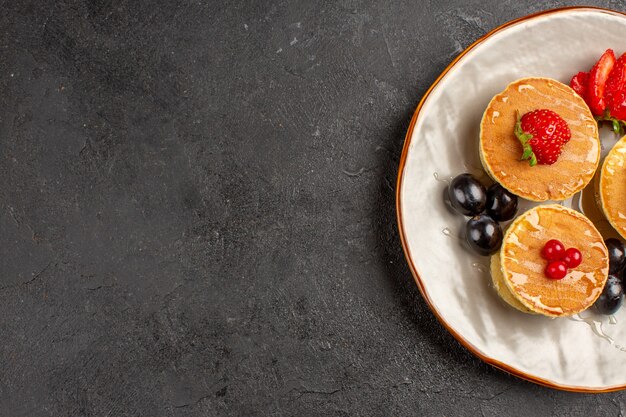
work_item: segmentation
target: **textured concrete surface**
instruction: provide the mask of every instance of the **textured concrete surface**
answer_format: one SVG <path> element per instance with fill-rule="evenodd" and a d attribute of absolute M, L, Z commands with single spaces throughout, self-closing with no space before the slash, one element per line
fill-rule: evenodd
<path fill-rule="evenodd" d="M 497 25 L 529 13 L 570 3 L 556 1 L 522 2 L 508 1 L 247 1 L 0 1 L 0 407 L 1 416 L 189 416 L 254 415 L 603 416 L 623 416 L 626 410 L 624 393 L 587 395 L 558 392 L 516 379 L 481 362 L 457 343 L 436 320 L 419 295 L 403 257 L 395 224 L 394 187 L 403 137 L 416 104 L 432 81 L 463 48 Z M 600 1 L 594 4 L 626 11 L 625 1 Z"/>

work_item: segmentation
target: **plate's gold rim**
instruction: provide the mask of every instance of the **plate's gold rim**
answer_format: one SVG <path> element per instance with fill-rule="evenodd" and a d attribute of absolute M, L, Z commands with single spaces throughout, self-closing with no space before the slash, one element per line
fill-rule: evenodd
<path fill-rule="evenodd" d="M 626 13 L 598 7 L 586 6 L 573 6 L 547 10 L 528 15 L 505 23 L 492 30 L 474 42 L 458 55 L 442 72 L 428 89 L 420 101 L 413 115 L 407 131 L 399 164 L 396 186 L 396 210 L 399 233 L 404 253 L 414 279 L 424 299 L 438 320 L 450 333 L 458 341 L 466 348 L 485 362 L 508 373 L 531 382 L 548 387 L 567 391 L 587 393 L 601 393 L 612 392 L 626 389 L 626 384 L 599 388 L 558 384 L 554 382 L 528 374 L 507 364 L 494 359 L 484 354 L 458 333 L 445 321 L 425 291 L 424 285 L 418 273 L 407 245 L 402 217 L 401 201 L 402 197 L 402 186 L 406 161 L 416 122 L 423 105 L 434 89 L 450 70 L 470 51 L 494 35 L 508 28 L 530 20 L 548 15 L 574 11 L 593 11 L 605 13 L 621 17 L 626 17 Z"/>

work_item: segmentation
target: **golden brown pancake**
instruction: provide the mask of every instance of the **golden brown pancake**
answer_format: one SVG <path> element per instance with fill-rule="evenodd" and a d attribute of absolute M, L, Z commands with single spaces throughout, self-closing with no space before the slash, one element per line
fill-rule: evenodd
<path fill-rule="evenodd" d="M 598 190 L 599 192 L 599 203 L 608 221 L 621 236 L 626 239 L 626 136 L 619 140 L 614 146 L 604 160 L 601 170 Z"/>
<path fill-rule="evenodd" d="M 585 310 L 592 305 L 601 293 L 608 275 L 608 252 L 602 237 L 590 220 L 578 212 L 556 204 L 551 204 L 532 208 L 516 218 L 506 231 L 500 252 L 495 255 L 499 257 L 502 279 L 512 296 L 522 305 L 530 311 L 552 317 L 569 316 Z M 548 279 L 543 272 L 548 262 L 541 257 L 541 250 L 549 239 L 559 239 L 566 248 L 576 247 L 582 254 L 582 264 L 569 270 L 566 276 L 560 280 Z"/>
<path fill-rule="evenodd" d="M 592 178 L 598 166 L 600 157 L 600 144 L 597 125 L 585 101 L 569 87 L 555 80 L 544 78 L 524 78 L 516 81 L 508 85 L 505 90 L 492 99 L 483 115 L 480 127 L 480 157 L 485 170 L 493 179 L 514 194 L 532 201 L 563 200 L 583 189 Z M 563 150 L 557 161 L 551 165 L 538 165 L 531 167 L 527 161 L 521 161 L 522 146 L 513 131 L 517 120 L 516 110 L 523 114 L 538 109 L 549 109 L 560 115 L 567 123 L 571 131 L 571 139 L 563 146 Z"/>

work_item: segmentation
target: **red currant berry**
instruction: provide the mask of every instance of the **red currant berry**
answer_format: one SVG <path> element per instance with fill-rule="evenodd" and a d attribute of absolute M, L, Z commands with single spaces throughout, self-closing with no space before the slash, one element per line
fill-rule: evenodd
<path fill-rule="evenodd" d="M 565 252 L 565 247 L 560 241 L 555 239 L 551 239 L 546 243 L 541 252 L 542 257 L 548 261 L 559 260 L 564 256 Z"/>
<path fill-rule="evenodd" d="M 545 276 L 551 279 L 559 280 L 565 277 L 567 273 L 567 267 L 564 261 L 551 261 L 547 266 L 545 270 Z"/>
<path fill-rule="evenodd" d="M 568 268 L 574 268 L 581 264 L 582 260 L 582 255 L 580 251 L 576 248 L 569 248 L 565 251 L 565 255 L 562 259 L 566 264 Z"/>

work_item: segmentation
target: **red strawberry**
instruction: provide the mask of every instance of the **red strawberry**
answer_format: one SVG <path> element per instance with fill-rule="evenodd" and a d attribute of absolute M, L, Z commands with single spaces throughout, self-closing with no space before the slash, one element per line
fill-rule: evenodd
<path fill-rule="evenodd" d="M 623 88 L 618 91 L 614 92 L 611 97 L 610 106 L 610 116 L 614 119 L 618 120 L 617 124 L 626 122 L 626 88 Z M 616 128 L 614 122 L 614 129 L 617 133 L 621 133 L 621 127 Z"/>
<path fill-rule="evenodd" d="M 607 80 L 615 64 L 615 57 L 612 49 L 607 49 L 594 66 L 589 73 L 587 89 L 587 102 L 593 114 L 598 116 L 602 116 L 606 107 L 605 94 L 605 88 Z"/>
<path fill-rule="evenodd" d="M 616 62 L 610 74 L 606 84 L 605 93 L 608 112 L 610 117 L 626 121 L 626 54 L 623 54 Z"/>
<path fill-rule="evenodd" d="M 608 106 L 610 102 L 613 95 L 620 90 L 624 89 L 626 85 L 626 54 L 624 54 L 614 63 L 613 69 L 610 73 L 606 83 L 605 92 L 606 101 Z"/>
<path fill-rule="evenodd" d="M 520 160 L 529 160 L 530 167 L 538 164 L 536 163 L 550 165 L 556 162 L 562 151 L 562 146 L 570 140 L 571 136 L 571 132 L 566 121 L 553 111 L 545 109 L 539 109 L 526 113 L 521 118 L 518 112 L 518 120 L 515 126 L 515 134 L 523 146 L 523 154 Z"/>
<path fill-rule="evenodd" d="M 589 74 L 585 72 L 580 72 L 571 78 L 570 87 L 581 97 L 586 100 L 587 95 L 587 91 L 588 78 Z"/>

